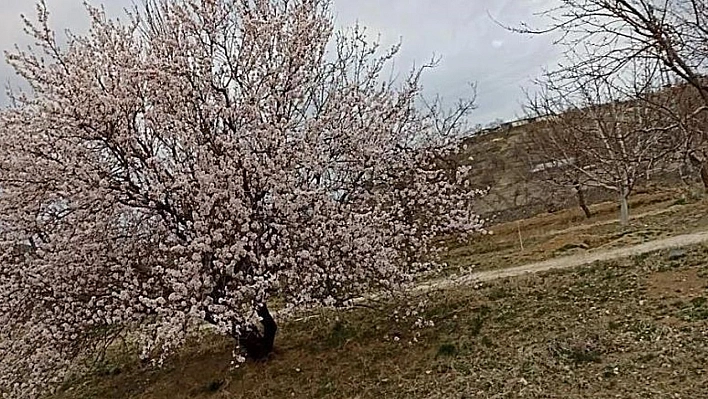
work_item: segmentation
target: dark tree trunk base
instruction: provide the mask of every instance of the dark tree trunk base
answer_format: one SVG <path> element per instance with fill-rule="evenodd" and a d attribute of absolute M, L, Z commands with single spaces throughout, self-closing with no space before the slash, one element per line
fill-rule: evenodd
<path fill-rule="evenodd" d="M 703 161 L 700 171 L 701 179 L 705 190 L 708 191 L 708 161 L 704 162 Z"/>
<path fill-rule="evenodd" d="M 578 199 L 579 205 L 583 211 L 587 219 L 589 219 L 593 216 L 589 208 L 586 203 L 585 197 L 582 188 L 578 182 L 574 182 L 574 187 L 576 191 L 576 194 Z"/>
<path fill-rule="evenodd" d="M 248 358 L 259 361 L 267 359 L 273 350 L 277 326 L 272 316 L 266 306 L 264 305 L 256 311 L 258 316 L 262 318 L 263 332 L 259 331 L 255 326 L 244 332 L 237 337 L 240 346 L 245 352 Z"/>
<path fill-rule="evenodd" d="M 708 191 L 708 159 L 703 155 L 697 155 L 695 151 L 690 151 L 688 154 L 690 162 L 694 165 L 693 166 L 699 169 L 699 173 L 705 190 Z"/>

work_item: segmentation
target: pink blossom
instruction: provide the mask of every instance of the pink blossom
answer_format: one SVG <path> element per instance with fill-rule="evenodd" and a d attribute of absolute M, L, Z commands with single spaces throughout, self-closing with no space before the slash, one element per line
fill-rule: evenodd
<path fill-rule="evenodd" d="M 363 293 L 399 291 L 437 258 L 440 235 L 466 235 L 482 230 L 482 220 L 470 210 L 477 191 L 464 189 L 453 156 L 465 127 L 458 123 L 473 108 L 469 102 L 447 115 L 420 102 L 419 68 L 400 81 L 383 79 L 382 73 L 398 49 L 382 50 L 358 28 L 334 35 L 327 1 L 178 0 L 158 3 L 123 22 L 108 20 L 100 9 L 89 7 L 91 30 L 60 48 L 48 26 L 46 8 L 40 2 L 38 21 L 28 26 L 39 46 L 9 55 L 9 61 L 31 86 L 34 96 L 16 96 L 16 105 L 0 113 L 0 393 L 13 398 L 33 397 L 61 381 L 67 372 L 80 370 L 81 360 L 98 355 L 94 348 L 126 333 L 143 347 L 142 356 L 159 363 L 182 343 L 196 319 L 206 320 L 224 334 L 236 335 L 252 326 L 256 309 L 275 296 L 289 312 L 317 306 L 344 306 Z"/>

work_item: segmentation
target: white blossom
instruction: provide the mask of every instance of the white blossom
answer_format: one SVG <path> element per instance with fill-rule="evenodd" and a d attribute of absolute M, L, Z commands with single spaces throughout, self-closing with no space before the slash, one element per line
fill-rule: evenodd
<path fill-rule="evenodd" d="M 34 96 L 16 96 L 14 106 L 0 113 L 0 393 L 13 398 L 31 398 L 62 381 L 67 372 L 79 370 L 83 359 L 95 355 L 96 342 L 108 342 L 126 331 L 142 346 L 141 356 L 159 364 L 183 342 L 195 317 L 208 321 L 224 334 L 236 335 L 253 324 L 254 310 L 275 296 L 287 312 L 318 306 L 345 306 L 363 293 L 396 291 L 432 265 L 441 248 L 437 237 L 454 234 L 463 237 L 482 229 L 482 220 L 470 210 L 476 191 L 462 189 L 454 157 L 463 126 L 445 121 L 462 121 L 472 102 L 443 116 L 437 108 L 420 106 L 420 68 L 401 81 L 383 79 L 382 73 L 398 49 L 383 51 L 358 28 L 335 35 L 326 0 L 179 0 L 152 2 L 149 11 L 133 13 L 127 23 L 107 19 L 102 10 L 88 7 L 93 22 L 87 36 L 73 36 L 63 48 L 55 41 L 44 5 L 40 2 L 38 19 L 29 29 L 39 46 L 9 55 L 9 61 L 31 86 Z"/>

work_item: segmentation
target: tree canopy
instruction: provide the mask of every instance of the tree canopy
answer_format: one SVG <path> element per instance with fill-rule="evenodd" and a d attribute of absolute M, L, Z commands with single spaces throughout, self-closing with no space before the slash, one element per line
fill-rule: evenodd
<path fill-rule="evenodd" d="M 442 234 L 466 235 L 482 229 L 481 220 L 471 211 L 471 202 L 478 193 L 463 186 L 464 170 L 449 161 L 473 104 L 471 100 L 444 114 L 436 103 L 422 106 L 419 67 L 402 79 L 388 79 L 384 76 L 398 48 L 382 49 L 359 28 L 335 34 L 327 0 L 147 0 L 122 20 L 108 19 L 100 8 L 87 7 L 92 22 L 86 35 L 69 35 L 68 43 L 61 46 L 50 27 L 47 7 L 40 1 L 37 20 L 26 24 L 37 45 L 7 55 L 10 62 L 31 87 L 31 95 L 14 94 L 14 105 L 0 113 L 0 392 L 12 398 L 31 397 L 56 384 L 126 331 L 143 349 L 143 357 L 159 360 L 182 343 L 195 319 L 211 323 L 221 332 L 238 338 L 252 329 L 270 299 L 277 299 L 281 314 L 314 306 L 344 306 L 362 293 L 398 290 L 437 259 Z"/>

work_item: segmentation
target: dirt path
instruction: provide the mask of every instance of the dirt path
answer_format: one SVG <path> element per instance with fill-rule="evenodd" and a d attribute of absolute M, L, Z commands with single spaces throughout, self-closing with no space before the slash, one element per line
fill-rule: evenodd
<path fill-rule="evenodd" d="M 485 281 L 518 276 L 529 273 L 537 273 L 551 270 L 572 268 L 593 263 L 597 261 L 602 261 L 638 255 L 663 249 L 684 247 L 708 241 L 708 231 L 682 235 L 651 241 L 637 245 L 607 250 L 597 250 L 570 256 L 556 258 L 515 267 L 484 271 L 465 275 L 453 278 L 446 278 L 436 280 L 416 286 L 412 291 L 421 293 L 436 289 L 444 289 L 450 287 L 469 284 L 480 281 Z"/>
<path fill-rule="evenodd" d="M 451 277 L 442 278 L 419 284 L 411 289 L 412 293 L 422 294 L 434 290 L 470 285 L 474 283 L 519 276 L 530 273 L 538 273 L 551 270 L 557 270 L 573 268 L 591 264 L 597 261 L 604 261 L 638 255 L 669 248 L 678 248 L 708 242 L 708 231 L 694 233 L 670 237 L 651 241 L 636 245 L 613 249 L 598 249 L 575 255 L 555 258 L 547 260 L 514 267 L 483 271 L 450 278 Z M 363 303 L 378 297 L 378 295 L 355 298 L 354 303 Z M 319 313 L 295 319 L 301 321 L 320 317 Z"/>

